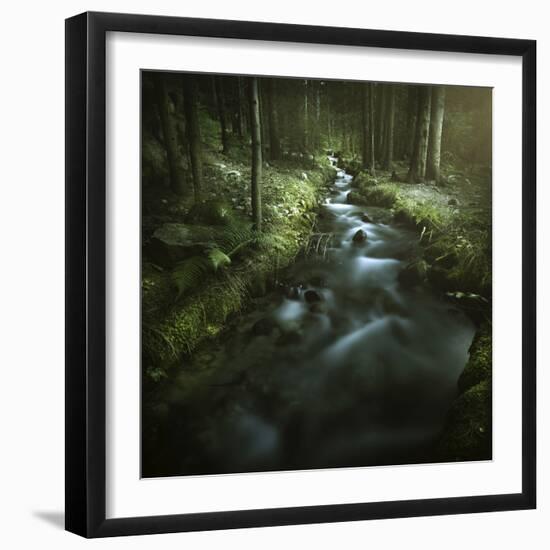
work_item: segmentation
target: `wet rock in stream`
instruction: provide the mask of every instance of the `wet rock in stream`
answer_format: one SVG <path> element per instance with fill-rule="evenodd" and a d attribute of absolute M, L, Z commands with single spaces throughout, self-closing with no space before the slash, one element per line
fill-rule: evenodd
<path fill-rule="evenodd" d="M 307 290 L 304 294 L 304 298 L 307 304 L 313 304 L 322 301 L 322 295 L 318 292 L 314 290 Z"/>
<path fill-rule="evenodd" d="M 354 235 L 352 239 L 353 243 L 357 245 L 362 244 L 364 244 L 367 240 L 367 236 L 366 232 L 361 229 L 359 229 Z"/>

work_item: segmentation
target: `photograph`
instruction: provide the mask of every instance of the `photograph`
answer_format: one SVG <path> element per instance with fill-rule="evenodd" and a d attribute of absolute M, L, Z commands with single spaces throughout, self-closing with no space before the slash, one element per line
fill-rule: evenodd
<path fill-rule="evenodd" d="M 141 70 L 141 475 L 145 478 L 492 460 L 492 87 L 319 79 Z"/>

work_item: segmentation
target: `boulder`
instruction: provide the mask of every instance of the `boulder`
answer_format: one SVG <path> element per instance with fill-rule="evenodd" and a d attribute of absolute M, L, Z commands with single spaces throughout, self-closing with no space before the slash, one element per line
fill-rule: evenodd
<path fill-rule="evenodd" d="M 361 229 L 359 229 L 354 235 L 352 239 L 352 242 L 357 245 L 364 244 L 367 240 L 367 236 L 366 232 Z"/>
<path fill-rule="evenodd" d="M 488 325 L 484 325 L 477 333 L 469 349 L 469 359 L 462 373 L 459 378 L 457 384 L 460 393 L 463 393 L 480 383 L 490 378 L 492 373 L 492 345 L 491 330 Z"/>
<path fill-rule="evenodd" d="M 458 206 L 458 200 L 455 198 L 450 198 L 448 201 L 448 205 L 451 206 Z"/>
<path fill-rule="evenodd" d="M 205 250 L 211 246 L 213 237 L 213 231 L 210 227 L 172 223 L 166 223 L 156 230 L 145 250 L 145 255 L 154 263 L 164 267 L 171 267 L 178 262 L 198 254 L 202 254 Z"/>
<path fill-rule="evenodd" d="M 472 387 L 460 395 L 453 403 L 448 413 L 442 435 L 438 445 L 438 449 L 442 459 L 456 461 L 488 460 L 492 459 L 492 382 L 490 378 Z"/>
<path fill-rule="evenodd" d="M 373 221 L 367 213 L 363 213 L 361 216 L 361 220 L 366 223 L 374 223 Z"/>

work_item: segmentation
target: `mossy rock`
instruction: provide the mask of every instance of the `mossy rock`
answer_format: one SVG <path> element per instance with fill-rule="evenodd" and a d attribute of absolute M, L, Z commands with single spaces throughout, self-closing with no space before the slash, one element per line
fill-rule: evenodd
<path fill-rule="evenodd" d="M 361 190 L 361 193 L 368 205 L 390 208 L 394 205 L 398 198 L 398 194 L 396 190 L 393 186 L 383 185 L 378 185 L 365 188 Z"/>
<path fill-rule="evenodd" d="M 361 191 L 367 188 L 372 187 L 378 185 L 378 180 L 365 171 L 361 171 L 356 175 L 352 181 L 351 187 L 359 189 Z"/>
<path fill-rule="evenodd" d="M 444 430 L 438 446 L 438 453 L 442 460 L 460 461 L 483 460 L 490 460 L 492 456 L 492 383 L 490 378 L 472 387 L 455 400 L 448 414 Z"/>
<path fill-rule="evenodd" d="M 192 207 L 187 216 L 186 221 L 191 224 L 214 225 L 227 225 L 233 222 L 234 218 L 234 213 L 231 207 L 225 202 L 218 200 L 209 200 L 197 203 Z"/>
<path fill-rule="evenodd" d="M 492 370 L 492 338 L 490 326 L 484 325 L 477 333 L 470 347 L 469 352 L 470 356 L 465 368 L 458 380 L 459 393 L 464 393 L 474 386 L 490 378 Z"/>
<path fill-rule="evenodd" d="M 392 186 L 376 185 L 353 189 L 347 196 L 347 202 L 353 204 L 391 208 L 397 200 L 398 196 L 397 192 Z"/>
<path fill-rule="evenodd" d="M 155 263 L 163 267 L 172 267 L 178 262 L 196 255 L 201 254 L 213 244 L 214 232 L 212 228 L 208 227 L 175 223 L 166 223 L 156 230 L 145 250 L 145 255 Z"/>
<path fill-rule="evenodd" d="M 351 160 L 349 161 L 344 161 L 342 166 L 347 173 L 352 176 L 356 176 L 358 174 L 362 171 L 362 164 L 360 161 L 356 160 Z"/>
<path fill-rule="evenodd" d="M 353 190 L 348 193 L 347 197 L 347 201 L 349 204 L 362 205 L 366 205 L 368 204 L 366 199 L 359 191 Z"/>

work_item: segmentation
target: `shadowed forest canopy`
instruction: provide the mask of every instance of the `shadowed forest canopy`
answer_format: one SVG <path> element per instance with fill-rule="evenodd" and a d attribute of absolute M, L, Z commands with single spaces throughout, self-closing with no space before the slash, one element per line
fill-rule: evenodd
<path fill-rule="evenodd" d="M 194 195 L 200 201 L 202 164 L 208 162 L 210 154 L 219 152 L 231 158 L 252 157 L 252 149 L 259 145 L 262 160 L 267 162 L 290 158 L 307 158 L 329 149 L 371 171 L 379 167 L 391 171 L 396 161 L 406 161 L 410 181 L 440 180 L 440 167 L 464 169 L 491 164 L 491 89 L 483 88 L 312 80 L 143 72 L 143 184 L 169 187 L 178 195 Z M 258 120 L 251 105 L 251 93 L 256 91 Z M 259 127 L 259 140 L 253 139 Z"/>

